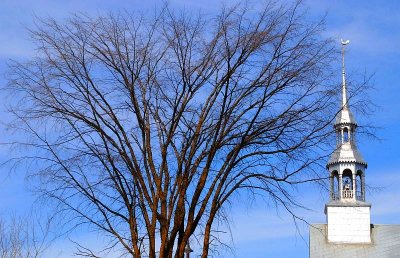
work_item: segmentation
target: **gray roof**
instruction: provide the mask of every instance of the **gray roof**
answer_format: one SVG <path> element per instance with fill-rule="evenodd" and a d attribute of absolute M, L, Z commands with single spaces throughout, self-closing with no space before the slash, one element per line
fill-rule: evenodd
<path fill-rule="evenodd" d="M 327 242 L 326 236 L 327 224 L 312 224 L 310 228 L 310 241 L 309 246 L 310 258 L 347 258 L 351 257 L 374 258 L 387 258 L 400 257 L 400 225 L 383 225 L 371 224 L 371 236 L 372 242 L 369 244 L 336 244 Z"/>
<path fill-rule="evenodd" d="M 347 106 L 344 106 L 340 112 L 336 115 L 335 121 L 335 125 L 344 124 L 352 124 L 357 125 L 356 121 L 353 115 L 350 110 Z"/>
<path fill-rule="evenodd" d="M 361 154 L 358 150 L 355 144 L 350 142 L 348 142 L 340 145 L 332 154 L 329 160 L 327 165 L 329 166 L 329 165 L 341 162 L 353 162 L 361 164 L 367 164 L 364 160 Z"/>

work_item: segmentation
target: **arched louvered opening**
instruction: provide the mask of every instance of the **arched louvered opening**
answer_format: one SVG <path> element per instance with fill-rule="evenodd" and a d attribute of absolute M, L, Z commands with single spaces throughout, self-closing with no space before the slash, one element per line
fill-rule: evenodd
<path fill-rule="evenodd" d="M 365 201 L 365 197 L 364 182 L 364 175 L 362 171 L 360 170 L 358 170 L 356 174 L 356 199 L 361 201 Z"/>
<path fill-rule="evenodd" d="M 339 193 L 340 193 L 339 184 L 339 175 L 338 171 L 334 170 L 331 174 L 331 191 L 330 189 L 331 195 L 331 199 L 334 200 L 338 200 L 340 198 Z"/>
<path fill-rule="evenodd" d="M 337 146 L 340 146 L 342 144 L 341 135 L 341 131 L 339 127 L 336 132 L 336 142 Z"/>
<path fill-rule="evenodd" d="M 348 128 L 346 126 L 343 130 L 343 142 L 346 143 L 350 141 L 350 132 Z"/>

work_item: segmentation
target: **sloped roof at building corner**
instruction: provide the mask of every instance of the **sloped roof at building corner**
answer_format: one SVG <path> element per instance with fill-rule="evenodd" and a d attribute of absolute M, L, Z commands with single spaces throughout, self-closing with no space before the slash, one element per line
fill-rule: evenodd
<path fill-rule="evenodd" d="M 309 250 L 310 258 L 345 258 L 352 257 L 375 258 L 388 258 L 399 257 L 400 251 L 400 225 L 376 225 L 378 224 L 371 225 L 371 235 L 372 243 L 368 244 L 336 244 L 327 242 L 326 236 L 327 228 L 327 224 L 312 224 L 310 228 Z"/>

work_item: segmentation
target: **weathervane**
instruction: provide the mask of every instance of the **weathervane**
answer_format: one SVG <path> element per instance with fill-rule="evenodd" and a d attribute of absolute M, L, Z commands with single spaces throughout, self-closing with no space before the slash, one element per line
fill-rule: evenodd
<path fill-rule="evenodd" d="M 345 50 L 345 46 L 349 44 L 350 42 L 349 40 L 345 40 L 341 39 L 342 51 L 342 99 L 342 104 L 344 108 L 348 108 L 347 99 L 346 85 L 345 66 L 345 62 L 344 58 Z"/>
<path fill-rule="evenodd" d="M 349 40 L 345 40 L 341 39 L 341 43 L 342 45 L 346 45 L 350 43 L 350 41 Z"/>

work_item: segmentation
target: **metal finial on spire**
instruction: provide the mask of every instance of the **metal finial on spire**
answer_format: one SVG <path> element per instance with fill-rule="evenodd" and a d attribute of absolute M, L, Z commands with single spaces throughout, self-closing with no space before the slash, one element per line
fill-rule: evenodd
<path fill-rule="evenodd" d="M 346 81 L 345 70 L 345 62 L 344 58 L 345 50 L 345 46 L 350 43 L 350 41 L 341 39 L 342 49 L 342 104 L 343 108 L 348 108 L 347 99 Z"/>

